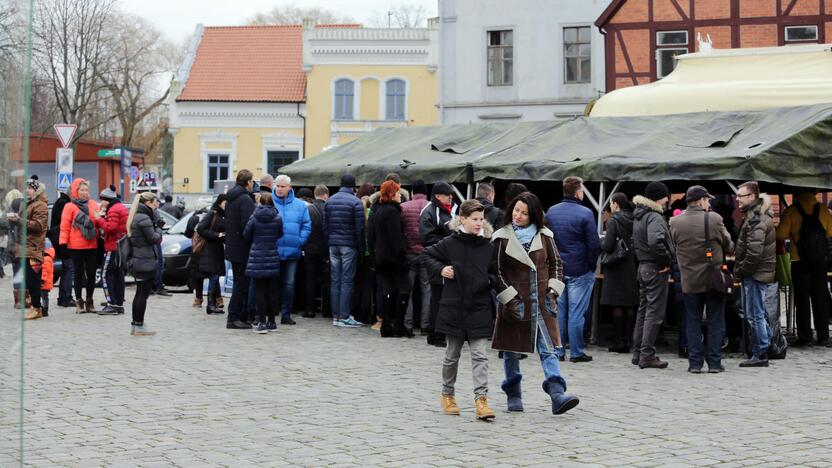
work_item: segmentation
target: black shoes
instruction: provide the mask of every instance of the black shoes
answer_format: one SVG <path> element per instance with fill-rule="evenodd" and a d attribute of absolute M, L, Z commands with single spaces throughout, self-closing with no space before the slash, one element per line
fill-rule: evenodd
<path fill-rule="evenodd" d="M 247 329 L 251 329 L 252 327 L 251 325 L 239 320 L 232 322 L 228 322 L 226 326 L 227 329 L 238 329 L 242 330 Z"/>
<path fill-rule="evenodd" d="M 739 367 L 769 367 L 768 359 L 766 355 L 760 356 L 753 356 L 749 359 L 744 361 L 739 364 Z"/>
<path fill-rule="evenodd" d="M 716 374 L 721 373 L 725 371 L 725 368 L 722 366 L 718 366 L 720 367 L 709 367 L 708 372 L 708 373 L 712 374 Z"/>
<path fill-rule="evenodd" d="M 316 314 L 315 311 L 309 310 L 307 311 L 305 311 L 302 315 L 302 317 L 307 318 L 315 318 Z"/>
<path fill-rule="evenodd" d="M 575 357 L 570 357 L 570 362 L 575 363 L 587 362 L 591 362 L 593 359 L 592 357 L 586 354 L 583 354 L 583 355 Z"/>
<path fill-rule="evenodd" d="M 297 323 L 290 317 L 282 317 L 280 323 L 283 325 L 294 325 Z"/>
<path fill-rule="evenodd" d="M 168 297 L 172 296 L 172 294 L 165 289 L 164 288 L 154 291 L 155 296 L 156 295 Z"/>
<path fill-rule="evenodd" d="M 688 370 L 689 373 L 696 374 L 702 374 L 703 372 L 702 368 L 700 367 L 689 367 Z"/>

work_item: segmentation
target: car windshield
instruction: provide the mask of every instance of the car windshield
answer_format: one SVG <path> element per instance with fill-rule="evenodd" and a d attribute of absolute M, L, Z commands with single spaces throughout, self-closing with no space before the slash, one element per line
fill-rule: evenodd
<path fill-rule="evenodd" d="M 189 220 L 193 215 L 193 211 L 184 216 L 179 220 L 169 229 L 168 234 L 184 234 Z"/>

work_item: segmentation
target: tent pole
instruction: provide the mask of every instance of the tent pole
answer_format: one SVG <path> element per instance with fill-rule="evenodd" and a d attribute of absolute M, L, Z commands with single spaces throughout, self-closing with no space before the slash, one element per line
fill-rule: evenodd
<path fill-rule="evenodd" d="M 730 181 L 728 180 L 726 180 L 727 185 L 729 186 L 735 195 L 738 193 L 738 189 L 737 186 Z"/>
<path fill-rule="evenodd" d="M 467 200 L 467 198 L 463 196 L 463 195 L 459 190 L 454 184 L 450 184 L 454 192 L 459 198 L 463 202 Z"/>

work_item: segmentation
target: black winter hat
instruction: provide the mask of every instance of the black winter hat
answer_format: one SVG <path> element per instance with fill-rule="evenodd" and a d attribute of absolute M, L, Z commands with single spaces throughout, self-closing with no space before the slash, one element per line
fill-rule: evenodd
<path fill-rule="evenodd" d="M 670 194 L 669 190 L 665 184 L 659 181 L 655 181 L 648 184 L 645 190 L 645 195 L 649 200 L 657 201 L 669 196 Z"/>
<path fill-rule="evenodd" d="M 437 182 L 433 187 L 432 192 L 432 196 L 440 195 L 453 195 L 453 190 L 451 185 L 446 182 Z"/>
<path fill-rule="evenodd" d="M 427 194 L 427 189 L 425 184 L 423 180 L 420 179 L 415 181 L 412 187 L 412 192 L 415 194 Z"/>
<path fill-rule="evenodd" d="M 308 188 L 301 188 L 298 193 L 298 197 L 301 198 L 308 198 L 310 199 L 314 197 L 312 190 Z"/>
<path fill-rule="evenodd" d="M 356 186 L 356 181 L 354 176 L 349 174 L 345 174 L 341 177 L 341 181 L 340 186 L 342 187 L 355 188 Z"/>

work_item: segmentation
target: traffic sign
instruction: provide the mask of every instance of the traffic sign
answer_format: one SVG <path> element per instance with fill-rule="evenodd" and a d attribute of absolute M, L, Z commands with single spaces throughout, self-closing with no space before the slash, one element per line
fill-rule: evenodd
<path fill-rule="evenodd" d="M 68 148 L 71 141 L 77 130 L 77 125 L 73 124 L 55 124 L 53 127 L 56 133 L 64 148 Z"/>
<path fill-rule="evenodd" d="M 57 188 L 60 191 L 65 191 L 69 189 L 71 185 L 74 176 L 70 173 L 58 173 L 58 177 Z"/>
<path fill-rule="evenodd" d="M 73 173 L 73 156 L 74 156 L 72 148 L 58 148 L 56 151 L 56 173 Z"/>
<path fill-rule="evenodd" d="M 138 178 L 139 174 L 139 168 L 135 166 L 130 166 L 129 169 L 129 178 L 134 180 Z"/>
<path fill-rule="evenodd" d="M 121 157 L 122 153 L 121 148 L 116 148 L 114 149 L 105 149 L 99 150 L 97 154 L 99 158 L 116 157 Z"/>

